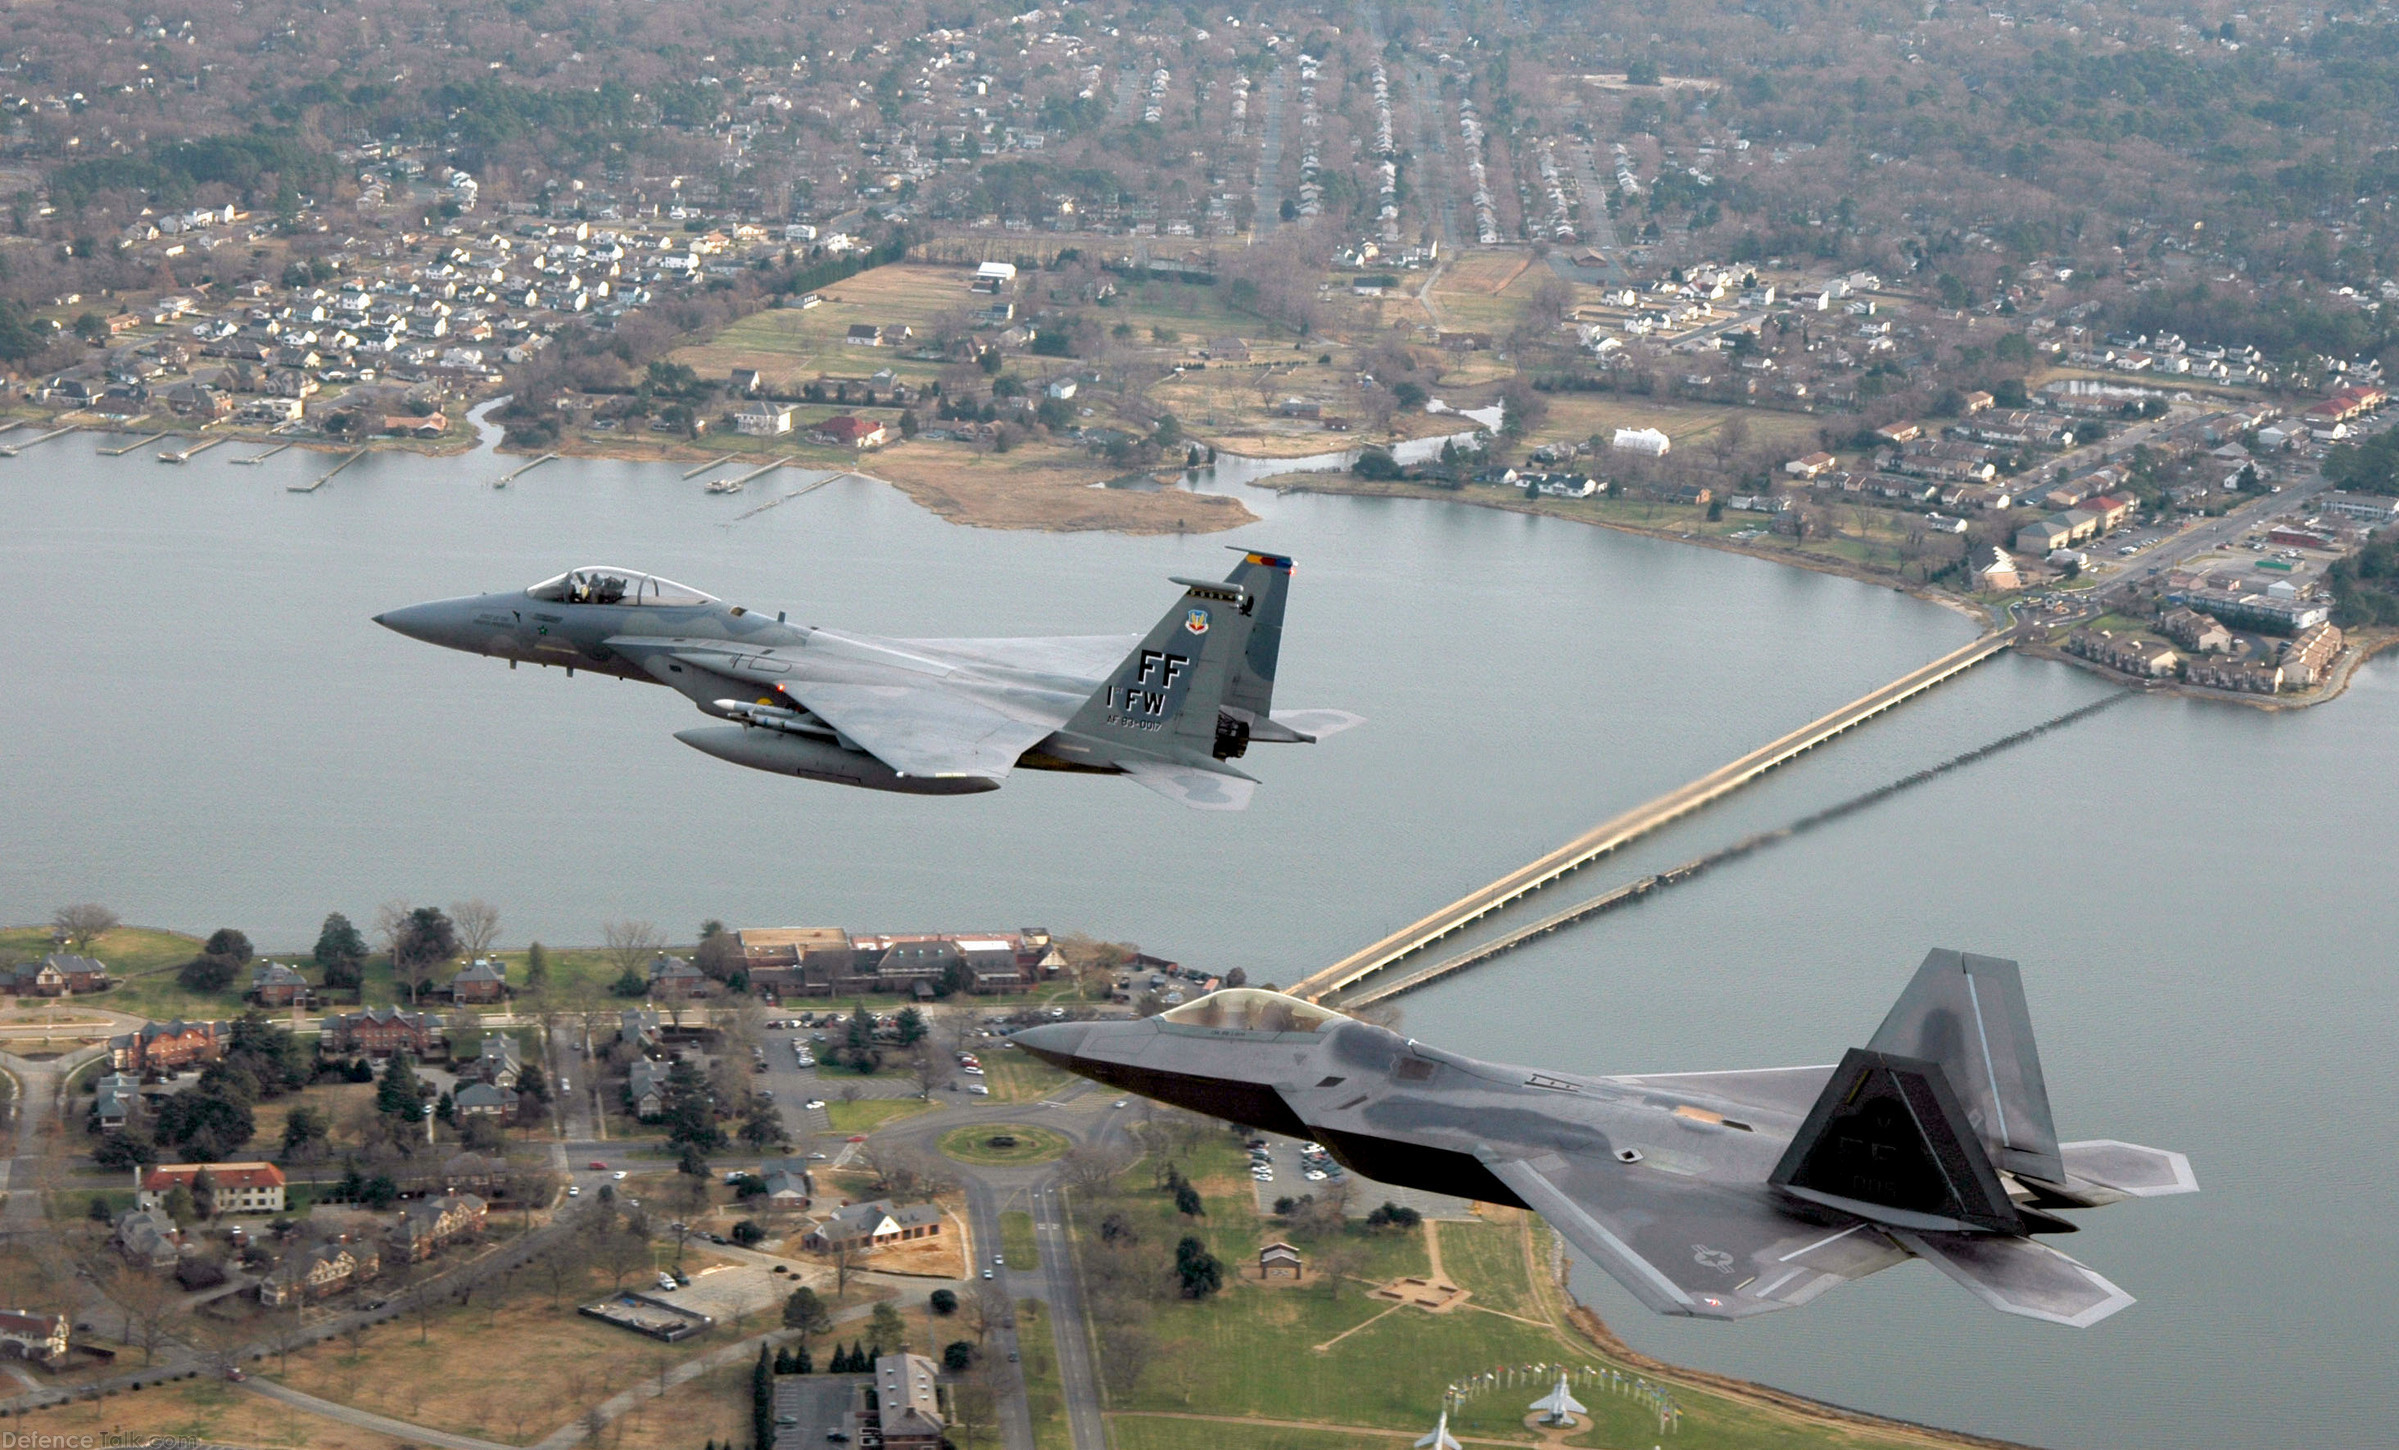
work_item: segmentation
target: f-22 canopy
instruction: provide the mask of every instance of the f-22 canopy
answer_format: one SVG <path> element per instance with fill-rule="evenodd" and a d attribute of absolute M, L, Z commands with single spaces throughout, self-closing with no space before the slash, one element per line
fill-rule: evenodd
<path fill-rule="evenodd" d="M 760 770 L 874 789 L 944 796 L 993 790 L 1016 768 L 1119 774 L 1195 809 L 1238 810 L 1247 805 L 1256 781 L 1235 765 L 1252 743 L 1305 743 L 1361 722 L 1337 709 L 1273 714 L 1272 695 L 1292 565 L 1288 558 L 1247 550 L 1225 581 L 1178 579 L 1184 594 L 1146 636 L 896 639 L 790 625 L 647 572 L 612 566 L 579 567 L 519 591 L 438 601 L 379 614 L 375 621 L 406 636 L 464 651 L 670 686 L 726 724 L 680 731 L 676 738 L 713 756 Z"/>

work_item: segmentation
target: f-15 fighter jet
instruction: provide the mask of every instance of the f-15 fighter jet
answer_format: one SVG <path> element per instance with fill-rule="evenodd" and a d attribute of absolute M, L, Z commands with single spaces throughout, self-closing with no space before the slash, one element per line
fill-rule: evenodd
<path fill-rule="evenodd" d="M 1271 700 L 1292 563 L 1282 556 L 1247 551 L 1224 582 L 1178 579 L 1185 593 L 1147 635 L 979 639 L 895 639 L 788 624 L 647 573 L 604 567 L 576 569 L 526 589 L 426 603 L 376 615 L 376 622 L 407 636 L 459 650 L 669 685 L 726 725 L 683 730 L 675 737 L 710 755 L 759 770 L 881 790 L 941 796 L 994 790 L 1014 768 L 1119 774 L 1197 810 L 1242 810 L 1257 782 L 1233 764 L 1251 744 L 1309 742 L 1361 722 L 1338 709 L 1271 714 Z"/>
<path fill-rule="evenodd" d="M 1279 992 L 1222 990 L 1140 1022 L 1054 1023 L 1015 1034 L 1015 1045 L 1084 1077 L 1248 1126 L 1315 1140 L 1356 1173 L 1377 1181 L 1532 1209 L 1655 1311 L 1727 1321 L 1803 1304 L 1841 1283 L 1920 1257 L 2001 1312 L 2086 1327 L 2135 1302 L 2121 1288 L 2041 1240 L 2076 1229 L 2060 1212 L 2198 1189 L 2185 1155 L 2111 1140 L 2058 1143 L 2016 962 L 1933 950 L 1871 1040 L 1834 1066 L 1602 1078 L 1463 1058 Z"/>

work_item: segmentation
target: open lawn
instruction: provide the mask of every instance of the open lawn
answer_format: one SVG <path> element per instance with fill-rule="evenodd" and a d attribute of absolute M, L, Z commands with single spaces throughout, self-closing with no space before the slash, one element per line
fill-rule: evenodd
<path fill-rule="evenodd" d="M 497 1299 L 481 1296 L 470 1306 L 443 1305 L 422 1329 L 412 1314 L 366 1330 L 356 1347 L 343 1338 L 292 1355 L 286 1372 L 272 1355 L 258 1369 L 310 1394 L 450 1431 L 513 1444 L 528 1444 L 575 1418 L 583 1408 L 667 1367 L 739 1336 L 729 1325 L 671 1347 L 576 1314 L 575 1305 L 606 1292 L 614 1281 L 596 1268 L 570 1278 L 554 1303 L 546 1278 L 520 1273 Z"/>
<path fill-rule="evenodd" d="M 1070 1075 L 1021 1051 L 1000 1050 L 980 1054 L 985 1070 L 984 1081 L 994 1102 L 1026 1102 L 1039 1100 L 1074 1079 Z"/>
<path fill-rule="evenodd" d="M 759 369 L 770 391 L 795 394 L 805 384 L 826 376 L 860 381 L 887 367 L 906 379 L 923 380 L 936 376 L 943 364 L 908 358 L 948 318 L 962 326 L 966 314 L 993 301 L 966 288 L 972 268 L 905 262 L 868 270 L 824 289 L 822 304 L 812 308 L 782 307 L 749 314 L 705 341 L 675 350 L 670 360 L 691 366 L 703 377 L 721 381 L 732 367 Z M 863 347 L 844 342 L 849 327 L 861 323 L 913 329 L 914 339 L 896 346 Z"/>
<path fill-rule="evenodd" d="M 910 1097 L 906 1098 L 869 1098 L 850 1103 L 830 1100 L 826 1109 L 834 1131 L 849 1134 L 869 1133 L 891 1121 L 931 1110 L 937 1105 L 925 1099 Z"/>
<path fill-rule="evenodd" d="M 1104 487 L 1125 472 L 1075 445 L 1027 440 L 1006 453 L 980 452 L 964 442 L 917 439 L 863 457 L 857 470 L 895 485 L 924 508 L 948 520 L 983 527 L 1065 531 L 1108 530 L 1136 534 L 1205 533 L 1240 527 L 1257 519 L 1239 500 L 1223 494 L 1195 494 L 1176 489 Z"/>
<path fill-rule="evenodd" d="M 939 1144 L 940 1151 L 959 1162 L 991 1166 L 1030 1165 L 1052 1161 L 1065 1153 L 1069 1145 L 1064 1136 L 1050 1129 L 1014 1124 L 965 1125 L 944 1135 Z"/>
<path fill-rule="evenodd" d="M 202 1377 L 92 1401 L 82 1401 L 30 1413 L 10 1423 L 24 1434 L 63 1437 L 49 1442 L 58 1445 L 143 1444 L 158 1439 L 268 1447 L 304 1447 L 308 1450 L 399 1450 L 401 1441 L 290 1407 L 224 1382 Z"/>
<path fill-rule="evenodd" d="M 1618 427 L 1653 428 L 1667 433 L 1675 450 L 1709 446 L 1735 418 L 1746 448 L 1771 448 L 1792 457 L 1817 449 L 1823 420 L 1812 415 L 1613 393 L 1559 393 L 1546 395 L 1549 405 L 1547 416 L 1528 442 L 1583 442 L 1595 435 L 1607 440 Z M 1594 465 L 1604 472 L 1607 465 L 1604 453 Z"/>
<path fill-rule="evenodd" d="M 1018 1340 L 1022 1374 L 1037 1450 L 1070 1450 L 1071 1436 L 1066 1420 L 1055 1332 L 1082 1333 L 1082 1326 L 1054 1321 L 1041 1300 L 1026 1299 L 1018 1301 Z"/>
<path fill-rule="evenodd" d="M 1011 1268 L 1028 1269 L 1038 1267 L 1039 1255 L 1030 1213 L 1019 1210 L 1003 1212 L 1000 1219 L 1002 1242 L 1001 1249 Z"/>
<path fill-rule="evenodd" d="M 611 1425 L 604 1440 L 610 1450 L 683 1450 L 712 1441 L 723 1446 L 746 1442 L 751 1430 L 749 1381 L 753 1366 L 745 1362 L 719 1367 L 641 1403 Z"/>
<path fill-rule="evenodd" d="M 1101 1254 L 1094 1227 L 1107 1213 L 1121 1213 L 1163 1275 L 1180 1236 L 1197 1235 L 1231 1271 L 1251 1262 L 1264 1238 L 1293 1238 L 1319 1279 L 1303 1287 L 1266 1288 L 1228 1272 L 1226 1289 L 1205 1300 L 1154 1299 L 1146 1316 L 1141 1367 L 1131 1385 L 1110 1394 L 1111 1427 L 1122 1445 L 1146 1450 L 1198 1450 L 1199 1445 L 1262 1445 L 1278 1450 L 1336 1450 L 1352 1445 L 1404 1450 L 1403 1443 L 1340 1433 L 1344 1427 L 1419 1435 L 1430 1423 L 1447 1384 L 1484 1369 L 1537 1362 L 1605 1366 L 1597 1347 L 1549 1318 L 1554 1295 L 1534 1290 L 1535 1263 L 1546 1273 L 1547 1230 L 1528 1214 L 1500 1213 L 1479 1221 L 1439 1225 L 1443 1273 L 1471 1293 L 1467 1305 L 1438 1315 L 1369 1296 L 1370 1284 L 1431 1267 L 1423 1230 L 1370 1230 L 1354 1222 L 1328 1235 L 1295 1230 L 1256 1215 L 1233 1141 L 1211 1135 L 1187 1155 L 1187 1171 L 1202 1188 L 1206 1214 L 1196 1220 L 1177 1213 L 1166 1193 L 1151 1189 L 1151 1165 L 1138 1163 L 1107 1195 L 1078 1199 L 1073 1212 L 1079 1254 Z M 1921 1444 L 1921 1439 L 1822 1425 L 1686 1385 L 1672 1392 L 1685 1414 L 1675 1443 L 1689 1447 Z M 1595 1387 L 1582 1395 L 1593 1414 L 1567 1445 L 1626 1446 L 1658 1440 L 1655 1412 L 1640 1398 Z M 1462 1436 L 1531 1443 L 1522 1421 L 1537 1389 L 1502 1389 L 1471 1396 L 1451 1414 L 1451 1430 Z M 1293 1423 L 1252 1425 L 1168 1416 L 1224 1417 Z"/>

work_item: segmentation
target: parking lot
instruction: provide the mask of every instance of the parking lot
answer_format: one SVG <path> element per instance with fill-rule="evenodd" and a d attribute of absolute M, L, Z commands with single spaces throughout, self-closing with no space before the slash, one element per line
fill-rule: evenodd
<path fill-rule="evenodd" d="M 1327 1174 L 1323 1179 L 1312 1181 L 1306 1176 L 1312 1165 L 1303 1159 L 1303 1141 L 1269 1134 L 1262 1136 L 1274 1174 L 1273 1181 L 1255 1181 L 1257 1207 L 1262 1214 L 1271 1214 L 1276 1200 L 1322 1194 L 1346 1184 L 1350 1195 L 1345 1211 L 1349 1218 L 1362 1218 L 1386 1202 L 1414 1209 L 1426 1218 L 1463 1220 L 1472 1218 L 1470 1200 L 1379 1183 L 1347 1172 L 1326 1158 L 1316 1170 Z"/>

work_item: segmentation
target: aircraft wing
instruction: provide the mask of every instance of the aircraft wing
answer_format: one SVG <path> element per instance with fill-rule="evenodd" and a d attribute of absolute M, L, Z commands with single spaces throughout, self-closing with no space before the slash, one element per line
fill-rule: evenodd
<path fill-rule="evenodd" d="M 1686 1177 L 1647 1163 L 1625 1164 L 1601 1155 L 1551 1153 L 1531 1158 L 1485 1157 L 1491 1172 L 1651 1309 L 1665 1314 L 1730 1320 L 1804 1304 L 1829 1288 L 1904 1261 L 1908 1255 L 1879 1230 L 1861 1221 L 1810 1224 L 1781 1212 L 1756 1191 Z"/>
<path fill-rule="evenodd" d="M 892 641 L 925 656 L 971 665 L 984 665 L 1070 677 L 1095 683 L 1108 675 L 1142 640 L 1140 634 L 1094 636 L 939 639 L 909 639 Z"/>
<path fill-rule="evenodd" d="M 924 683 L 853 683 L 803 682 L 784 685 L 784 692 L 839 733 L 846 741 L 876 756 L 902 775 L 926 778 L 980 776 L 997 781 L 1005 776 L 1025 750 L 1052 733 L 1051 725 L 1016 719 L 929 680 Z"/>
<path fill-rule="evenodd" d="M 1118 761 L 1125 775 L 1136 783 L 1193 809 L 1216 811 L 1240 811 L 1248 806 L 1257 782 L 1246 776 L 1224 774 L 1166 762 L 1135 757 Z"/>

